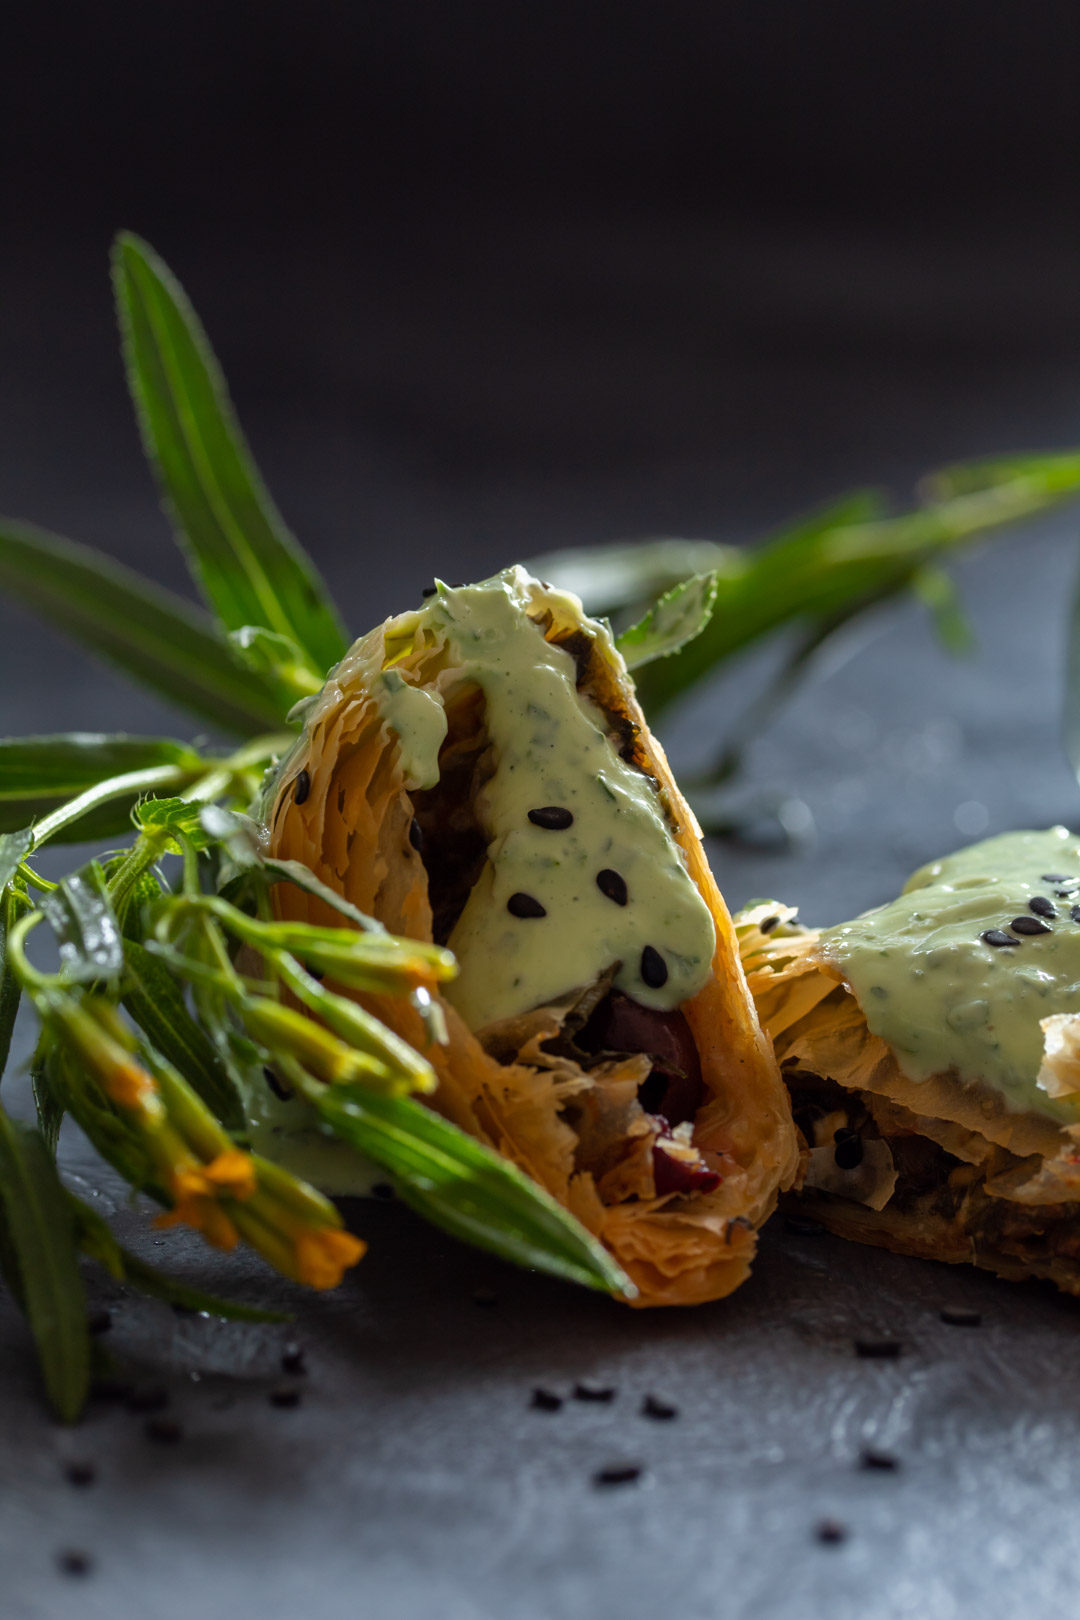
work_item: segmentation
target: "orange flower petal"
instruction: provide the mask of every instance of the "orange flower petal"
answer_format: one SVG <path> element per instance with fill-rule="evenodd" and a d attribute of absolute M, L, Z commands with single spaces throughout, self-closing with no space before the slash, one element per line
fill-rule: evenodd
<path fill-rule="evenodd" d="M 367 1244 L 352 1234 L 336 1228 L 309 1228 L 300 1232 L 295 1239 L 295 1251 L 299 1279 L 313 1289 L 326 1290 L 339 1285 L 346 1270 L 358 1263 L 366 1252 Z"/>

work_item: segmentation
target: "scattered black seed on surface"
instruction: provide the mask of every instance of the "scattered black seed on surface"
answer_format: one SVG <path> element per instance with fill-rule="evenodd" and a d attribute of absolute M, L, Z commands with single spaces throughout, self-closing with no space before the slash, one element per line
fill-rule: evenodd
<path fill-rule="evenodd" d="M 498 1295 L 492 1287 L 482 1286 L 474 1289 L 472 1293 L 472 1299 L 474 1304 L 484 1307 L 493 1307 L 499 1303 Z"/>
<path fill-rule="evenodd" d="M 642 1471 L 641 1467 L 636 1465 L 624 1465 L 622 1466 L 611 1466 L 601 1469 L 593 1476 L 594 1482 L 597 1486 L 613 1486 L 632 1483 L 637 1481 L 641 1477 Z"/>
<path fill-rule="evenodd" d="M 169 1402 L 169 1393 L 166 1387 L 161 1385 L 148 1385 L 134 1388 L 128 1395 L 126 1403 L 130 1411 L 144 1413 L 161 1411 Z"/>
<path fill-rule="evenodd" d="M 547 1412 L 551 1412 L 561 1409 L 563 1402 L 563 1398 L 554 1392 L 538 1387 L 533 1390 L 532 1397 L 530 1404 L 532 1408 Z"/>
<path fill-rule="evenodd" d="M 656 989 L 662 988 L 668 979 L 668 968 L 664 959 L 656 949 L 650 945 L 646 945 L 641 953 L 640 971 L 642 980 L 649 988 Z"/>
<path fill-rule="evenodd" d="M 305 1375 L 307 1371 L 304 1352 L 299 1344 L 291 1343 L 286 1346 L 281 1358 L 281 1364 L 283 1371 L 294 1376 L 300 1376 Z"/>
<path fill-rule="evenodd" d="M 419 823 L 415 816 L 410 823 L 408 833 L 408 839 L 411 846 L 417 853 L 421 853 L 424 845 L 424 835 Z"/>
<path fill-rule="evenodd" d="M 794 1235 L 807 1236 L 820 1236 L 827 1230 L 821 1223 L 808 1217 L 788 1214 L 784 1218 L 784 1224 L 785 1230 Z"/>
<path fill-rule="evenodd" d="M 426 587 L 424 587 L 421 594 L 423 599 L 428 599 L 437 594 L 437 586 L 433 584 Z"/>
<path fill-rule="evenodd" d="M 148 1438 L 158 1443 L 171 1444 L 179 1442 L 183 1435 L 182 1425 L 177 1420 L 167 1417 L 159 1416 L 149 1419 L 145 1426 L 144 1432 Z"/>
<path fill-rule="evenodd" d="M 980 1311 L 965 1307 L 951 1306 L 941 1308 L 939 1314 L 941 1321 L 949 1325 L 972 1327 L 981 1326 L 982 1318 Z"/>
<path fill-rule="evenodd" d="M 1080 881 L 1071 875 L 1065 874 L 1052 874 L 1042 873 L 1041 880 L 1048 883 L 1061 884 L 1068 884 L 1072 885 Z"/>
<path fill-rule="evenodd" d="M 87 1327 L 90 1334 L 97 1336 L 108 1332 L 112 1326 L 112 1316 L 109 1310 L 103 1308 L 92 1313 L 88 1318 Z"/>
<path fill-rule="evenodd" d="M 299 1407 L 301 1400 L 301 1390 L 294 1384 L 280 1384 L 270 1390 L 268 1398 L 271 1405 L 282 1409 Z"/>
<path fill-rule="evenodd" d="M 862 1163 L 865 1150 L 862 1138 L 857 1131 L 849 1127 L 843 1127 L 834 1133 L 835 1148 L 834 1159 L 836 1166 L 843 1170 L 853 1170 Z"/>
<path fill-rule="evenodd" d="M 883 1338 L 857 1338 L 854 1342 L 856 1356 L 865 1359 L 897 1359 L 902 1353 L 902 1345 L 898 1339 Z"/>
<path fill-rule="evenodd" d="M 603 869 L 596 875 L 596 885 L 605 897 L 622 907 L 628 903 L 628 891 L 625 879 L 616 871 L 612 869 Z"/>
<path fill-rule="evenodd" d="M 531 895 L 519 891 L 512 894 L 507 902 L 507 909 L 510 914 L 519 919 L 538 919 L 547 916 L 546 908 Z"/>
<path fill-rule="evenodd" d="M 293 1097 L 294 1093 L 291 1088 L 283 1084 L 270 1067 L 263 1067 L 263 1073 L 264 1079 L 272 1092 L 279 1100 L 288 1101 Z"/>
<path fill-rule="evenodd" d="M 642 1403 L 641 1410 L 642 1415 L 651 1419 L 662 1421 L 670 1420 L 678 1417 L 678 1408 L 650 1394 L 646 1396 Z"/>
<path fill-rule="evenodd" d="M 1074 900 L 1077 896 L 1077 888 L 1073 885 L 1072 887 L 1055 889 L 1054 894 L 1057 899 Z"/>
<path fill-rule="evenodd" d="M 574 818 L 573 813 L 566 807 L 553 805 L 534 808 L 528 812 L 528 818 L 531 823 L 545 830 L 565 830 L 573 824 Z"/>
<path fill-rule="evenodd" d="M 602 1403 L 610 1403 L 617 1393 L 614 1387 L 597 1385 L 586 1383 L 576 1383 L 573 1393 L 574 1399 L 585 1402 Z"/>
<path fill-rule="evenodd" d="M 759 924 L 759 931 L 764 934 L 771 932 L 774 928 L 778 926 L 781 921 L 780 915 L 772 915 L 762 920 Z"/>
<path fill-rule="evenodd" d="M 1036 917 L 1024 915 L 1020 915 L 1012 920 L 1009 926 L 1016 934 L 1032 936 L 1050 933 L 1052 931 L 1048 924 Z"/>
<path fill-rule="evenodd" d="M 58 1566 L 62 1573 L 72 1576 L 81 1577 L 88 1575 L 93 1570 L 94 1564 L 90 1554 L 80 1549 L 65 1549 L 57 1555 Z"/>
<path fill-rule="evenodd" d="M 373 1185 L 371 1191 L 373 1196 L 378 1199 L 385 1201 L 393 1200 L 396 1196 L 394 1187 L 390 1183 L 380 1182 Z"/>
<path fill-rule="evenodd" d="M 1070 908 L 1070 918 L 1075 922 L 1080 922 L 1080 905 L 1075 905 Z"/>
<path fill-rule="evenodd" d="M 817 1540 L 824 1544 L 835 1545 L 842 1543 L 847 1538 L 848 1532 L 845 1526 L 835 1519 L 822 1519 L 816 1526 L 815 1533 Z"/>
<path fill-rule="evenodd" d="M 860 1465 L 864 1470 L 883 1471 L 893 1471 L 899 1467 L 898 1459 L 892 1454 L 867 1447 L 862 1453 L 860 1459 Z"/>
<path fill-rule="evenodd" d="M 88 1461 L 75 1461 L 67 1465 L 65 1469 L 65 1479 L 74 1486 L 85 1487 L 93 1483 L 96 1478 L 96 1470 L 93 1464 Z"/>
<path fill-rule="evenodd" d="M 1020 941 L 1000 929 L 989 929 L 982 932 L 980 938 L 989 945 L 997 947 L 1008 946 L 1018 946 Z"/>
<path fill-rule="evenodd" d="M 1056 918 L 1057 912 L 1051 901 L 1043 896 L 1034 896 L 1028 901 L 1029 909 L 1039 917 L 1050 919 Z"/>
<path fill-rule="evenodd" d="M 295 780 L 294 793 L 294 803 L 303 804 L 309 796 L 311 785 L 310 773 L 303 768 L 298 774 Z"/>

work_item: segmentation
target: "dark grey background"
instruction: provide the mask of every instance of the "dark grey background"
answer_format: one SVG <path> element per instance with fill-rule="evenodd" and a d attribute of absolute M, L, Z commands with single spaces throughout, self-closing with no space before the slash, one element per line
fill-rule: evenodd
<path fill-rule="evenodd" d="M 0 508 L 88 541 L 187 588 L 132 426 L 116 351 L 107 277 L 108 238 L 121 225 L 148 235 L 186 283 L 218 348 L 262 468 L 357 630 L 414 599 L 429 575 L 474 576 L 551 547 L 665 532 L 745 541 L 828 495 L 868 482 L 904 493 L 931 465 L 987 451 L 1069 445 L 1080 439 L 1078 22 L 1072 6 L 927 4 L 240 5 L 42 6 L 1 22 Z M 731 1301 L 692 1312 L 639 1315 L 497 1266 L 380 1205 L 355 1211 L 372 1253 L 337 1295 L 304 1301 L 252 1263 L 215 1257 L 180 1233 L 156 1237 L 73 1141 L 67 1162 L 131 1238 L 193 1280 L 299 1310 L 293 1328 L 226 1327 L 119 1298 L 108 1346 L 138 1381 L 166 1380 L 186 1437 L 170 1448 L 147 1439 L 142 1416 L 101 1404 L 71 1433 L 44 1416 L 22 1330 L 7 1305 L 0 1344 L 0 1606 L 14 1616 L 359 1615 L 481 1617 L 934 1617 L 1071 1616 L 1076 1558 L 1078 1320 L 1075 1305 L 1053 1295 L 769 1228 L 753 1281 Z M 915 864 L 981 833 L 1080 818 L 1059 738 L 1063 657 L 1076 571 L 1075 511 L 992 540 L 956 568 L 979 640 L 972 657 L 950 660 L 913 604 L 875 615 L 751 751 L 745 795 L 783 804 L 797 848 L 712 847 L 729 902 L 772 893 L 829 922 L 886 897 Z M 0 602 L 0 732 L 74 728 L 187 730 L 184 721 Z M 666 729 L 677 766 L 701 760 L 760 677 L 751 662 Z M 287 1340 L 302 1340 L 310 1369 L 296 1411 L 267 1403 Z M 612 1403 L 530 1410 L 534 1384 L 567 1393 L 580 1378 L 616 1387 Z M 899 1362 L 856 1361 L 854 1334 L 898 1334 Z M 638 1485 L 598 1489 L 593 1472 L 619 1461 L 645 1466 Z M 56 1571 L 58 1552 L 93 1548 L 96 1570 L 82 1582 Z M 937 1310 L 959 1299 L 984 1311 L 981 1329 L 946 1327 Z M 666 1425 L 639 1416 L 648 1391 L 678 1404 Z M 857 1466 L 867 1444 L 900 1459 L 892 1474 Z M 95 1461 L 94 1485 L 69 1486 L 64 1461 Z M 839 1547 L 814 1539 L 825 1515 L 849 1528 Z"/>

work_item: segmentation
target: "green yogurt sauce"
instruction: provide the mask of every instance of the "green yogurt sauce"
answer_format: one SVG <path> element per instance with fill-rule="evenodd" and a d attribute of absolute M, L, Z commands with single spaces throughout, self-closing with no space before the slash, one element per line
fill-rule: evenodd
<path fill-rule="evenodd" d="M 643 1005 L 668 1010 L 692 998 L 708 979 L 715 946 L 714 920 L 688 874 L 652 781 L 622 758 L 606 733 L 603 714 L 577 692 L 575 662 L 568 652 L 548 642 L 527 611 L 541 612 L 546 593 L 525 571 L 516 567 L 478 585 L 455 587 L 442 585 L 415 618 L 417 636 L 448 646 L 452 669 L 439 682 L 440 691 L 416 691 L 385 677 L 376 694 L 382 716 L 398 736 L 407 783 L 427 786 L 438 778 L 438 751 L 446 729 L 432 712 L 444 692 L 463 680 L 483 690 L 495 772 L 478 793 L 477 812 L 488 838 L 487 862 L 448 941 L 461 968 L 446 994 L 472 1029 L 516 1015 L 595 981 L 616 963 L 615 985 Z M 585 618 L 579 601 L 569 597 L 577 617 L 617 660 L 606 626 Z M 569 825 L 536 825 L 528 813 L 554 808 L 570 815 Z"/>
<path fill-rule="evenodd" d="M 896 900 L 822 933 L 824 951 L 850 984 L 872 1032 L 892 1046 L 903 1072 L 914 1081 L 951 1069 L 965 1082 L 983 1081 L 998 1090 L 1011 1106 L 1070 1123 L 1080 1117 L 1080 1109 L 1066 1099 L 1053 1099 L 1035 1084 L 1043 1056 L 1042 1018 L 1080 1011 L 1080 923 L 1071 916 L 1071 907 L 1080 905 L 1080 841 L 1064 827 L 1041 832 L 1017 832 L 991 838 L 920 868 Z M 994 945 L 982 937 L 993 930 L 1017 943 Z M 1024 933 L 1037 922 L 1045 924 L 1047 932 Z"/>

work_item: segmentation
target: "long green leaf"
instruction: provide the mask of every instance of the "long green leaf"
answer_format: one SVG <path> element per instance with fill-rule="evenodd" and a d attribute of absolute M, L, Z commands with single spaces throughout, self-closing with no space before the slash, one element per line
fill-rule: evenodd
<path fill-rule="evenodd" d="M 791 622 L 842 617 L 856 602 L 879 599 L 909 587 L 929 563 L 937 562 L 995 529 L 1037 513 L 1080 492 L 1080 476 L 1069 482 L 1053 458 L 1042 479 L 1030 464 L 1019 478 L 995 483 L 907 513 L 869 521 L 819 522 L 800 532 L 786 534 L 747 553 L 747 565 L 741 574 L 719 575 L 716 608 L 704 631 L 674 656 L 649 666 L 641 680 L 641 695 L 647 711 L 658 712 L 740 650 L 780 626 Z"/>
<path fill-rule="evenodd" d="M 118 238 L 114 258 L 115 283 L 130 384 L 148 454 L 156 468 L 180 539 L 206 598 L 228 631 L 258 626 L 295 642 L 319 678 L 342 656 L 347 642 L 322 581 L 282 520 L 260 478 L 235 417 L 222 373 L 198 318 L 177 280 L 151 246 L 126 232 Z"/>
<path fill-rule="evenodd" d="M 17 1262 L 24 1308 L 35 1340 L 47 1393 L 58 1416 L 68 1423 L 76 1421 L 85 1401 L 90 1375 L 90 1350 L 83 1286 L 79 1271 L 73 1224 L 54 1161 L 38 1132 L 21 1127 L 0 1109 L 0 1189 L 9 1240 Z"/>
<path fill-rule="evenodd" d="M 178 984 L 163 962 L 130 939 L 123 945 L 126 963 L 123 1004 L 154 1047 L 174 1065 L 226 1128 L 240 1130 L 243 1125 L 243 1110 L 235 1088 L 205 1031 L 189 1014 Z"/>
<path fill-rule="evenodd" d="M 80 732 L 72 733 L 0 739 L 0 833 L 23 827 L 106 779 L 152 768 L 174 767 L 179 784 L 208 768 L 189 745 L 171 739 Z M 61 830 L 81 839 L 103 838 L 122 835 L 130 829 L 129 811 L 137 796 L 134 792 L 125 798 L 108 800 L 83 817 L 76 833 L 66 828 Z"/>
<path fill-rule="evenodd" d="M 42 895 L 39 904 L 59 942 L 62 974 L 69 983 L 93 983 L 100 980 L 111 981 L 118 979 L 124 972 L 124 944 L 109 897 L 103 872 L 98 862 L 91 862 L 80 871 L 61 880 L 54 892 Z"/>
<path fill-rule="evenodd" d="M 280 725 L 291 704 L 303 694 L 251 669 L 204 615 L 185 601 L 97 551 L 25 524 L 0 519 L 0 591 L 37 611 L 52 624 L 181 707 L 245 737 Z"/>
<path fill-rule="evenodd" d="M 7 960 L 6 947 L 8 930 L 16 920 L 18 902 L 14 895 L 5 893 L 0 883 L 0 1078 L 4 1072 L 10 1052 L 11 1041 L 21 996 L 21 987 L 18 979 Z"/>
<path fill-rule="evenodd" d="M 410 1100 L 378 1095 L 360 1085 L 329 1086 L 310 1097 L 324 1121 L 343 1139 L 392 1174 L 401 1197 L 427 1219 L 456 1236 L 514 1262 L 599 1289 L 632 1295 L 634 1288 L 607 1251 L 552 1198 L 514 1166 L 430 1110 Z"/>

